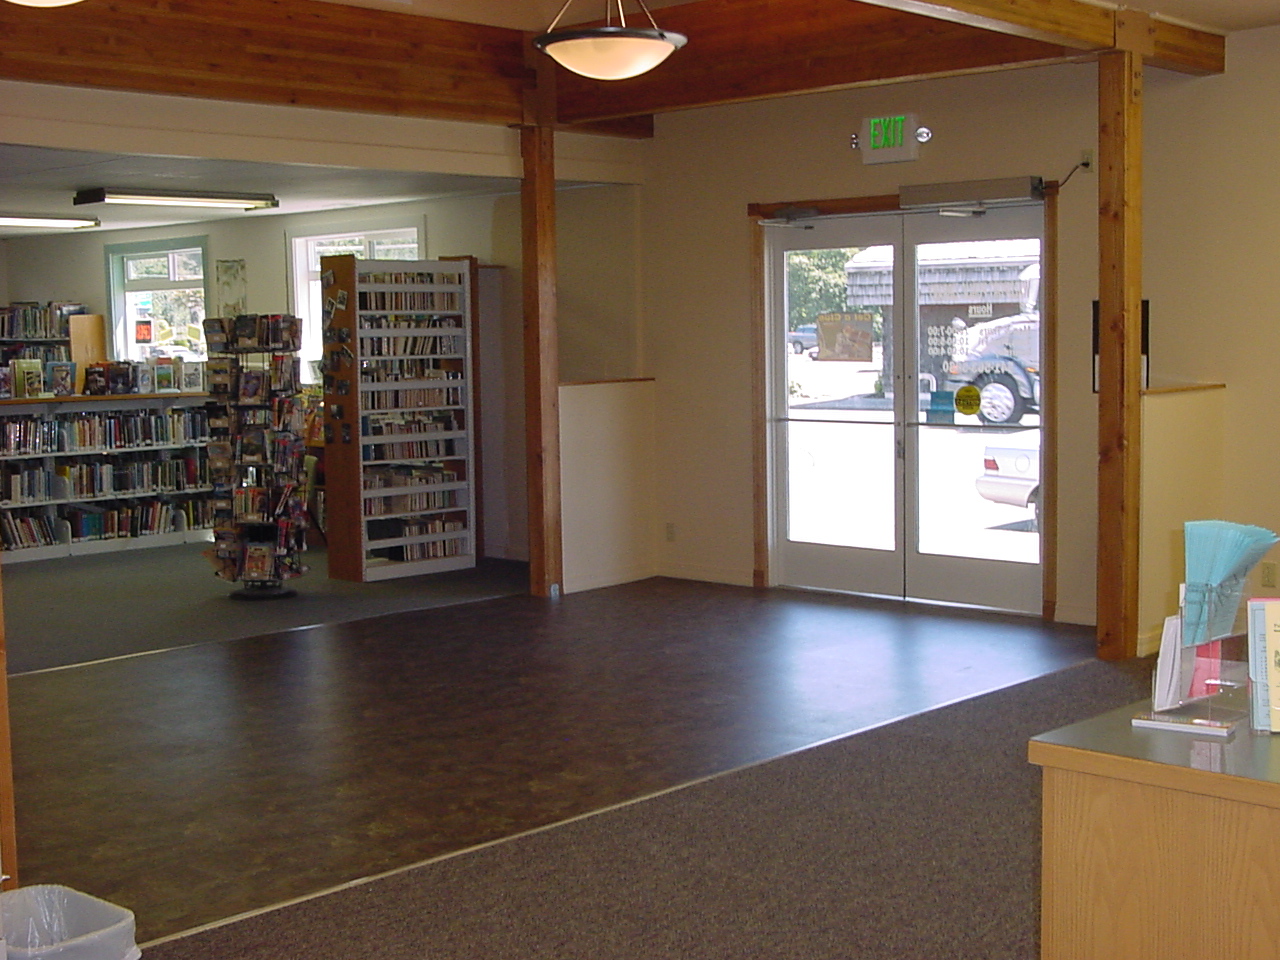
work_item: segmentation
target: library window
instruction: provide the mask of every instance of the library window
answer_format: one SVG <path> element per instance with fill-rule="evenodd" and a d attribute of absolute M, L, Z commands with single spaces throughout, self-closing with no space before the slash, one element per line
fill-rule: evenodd
<path fill-rule="evenodd" d="M 208 359 L 203 328 L 207 291 L 205 272 L 206 254 L 204 238 L 187 238 L 179 240 L 137 245 L 116 245 L 107 247 L 116 358 L 138 361 L 164 356 L 200 361 Z"/>
<path fill-rule="evenodd" d="M 314 364 L 319 362 L 323 354 L 320 258 L 324 256 L 351 254 L 358 259 L 407 260 L 420 260 L 420 241 L 418 228 L 412 227 L 391 229 L 369 230 L 292 237 L 294 313 L 303 320 L 303 339 L 300 354 L 303 364 L 302 376 L 305 382 L 315 382 Z"/>

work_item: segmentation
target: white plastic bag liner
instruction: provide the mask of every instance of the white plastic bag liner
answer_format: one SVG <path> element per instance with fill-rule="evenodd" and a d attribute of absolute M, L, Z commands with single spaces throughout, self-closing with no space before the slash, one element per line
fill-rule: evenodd
<path fill-rule="evenodd" d="M 64 886 L 54 885 L 34 885 L 0 893 L 0 921 L 10 960 L 138 960 L 142 954 L 135 943 L 135 917 L 129 910 Z"/>

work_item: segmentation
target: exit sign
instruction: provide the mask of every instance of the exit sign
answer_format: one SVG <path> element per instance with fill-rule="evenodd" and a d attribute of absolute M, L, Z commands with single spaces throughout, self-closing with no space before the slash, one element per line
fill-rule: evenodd
<path fill-rule="evenodd" d="M 862 121 L 858 145 L 864 164 L 906 161 L 918 159 L 919 142 L 916 135 L 918 124 L 914 114 L 866 118 Z"/>

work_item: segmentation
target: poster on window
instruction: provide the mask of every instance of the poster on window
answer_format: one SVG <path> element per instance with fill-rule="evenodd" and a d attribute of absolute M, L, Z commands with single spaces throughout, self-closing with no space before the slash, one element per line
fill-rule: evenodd
<path fill-rule="evenodd" d="M 234 317 L 247 314 L 247 283 L 246 260 L 215 260 L 215 277 L 219 310 L 219 317 Z"/>
<path fill-rule="evenodd" d="M 153 329 L 151 320 L 140 320 L 135 323 L 135 343 L 140 344 L 151 344 L 153 341 Z"/>
<path fill-rule="evenodd" d="M 872 361 L 873 314 L 869 312 L 849 312 L 845 313 L 827 313 L 818 315 L 816 319 L 818 342 L 816 360 L 854 361 L 867 363 Z"/>

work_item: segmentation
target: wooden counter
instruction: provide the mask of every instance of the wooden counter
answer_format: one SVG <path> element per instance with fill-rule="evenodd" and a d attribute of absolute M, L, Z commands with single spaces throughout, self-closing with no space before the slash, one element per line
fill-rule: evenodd
<path fill-rule="evenodd" d="M 1042 960 L 1274 960 L 1280 956 L 1280 736 L 1253 733 L 1243 726 L 1228 738 L 1132 728 L 1129 720 L 1148 704 L 1139 703 L 1032 738 L 1028 758 L 1043 768 Z"/>

